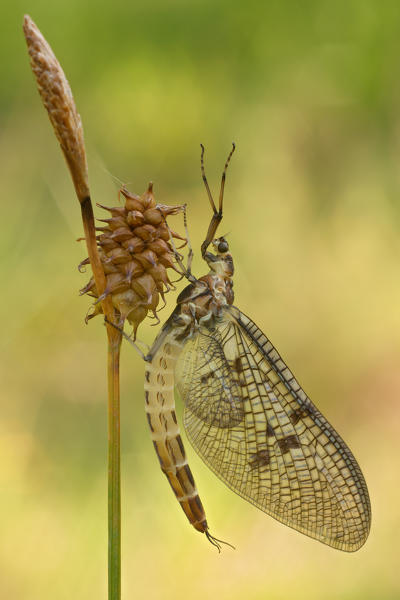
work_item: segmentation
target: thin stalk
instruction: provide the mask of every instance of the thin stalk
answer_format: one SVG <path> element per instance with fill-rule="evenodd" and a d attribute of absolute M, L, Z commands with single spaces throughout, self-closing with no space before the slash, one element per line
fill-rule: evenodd
<path fill-rule="evenodd" d="M 23 27 L 33 70 L 41 97 L 66 160 L 80 205 L 88 253 L 96 286 L 99 296 L 105 292 L 106 279 L 98 251 L 93 210 L 88 182 L 88 173 L 82 126 L 69 85 L 64 73 L 51 48 L 31 18 L 25 14 Z M 109 424 L 108 447 L 108 552 L 109 600 L 120 600 L 121 594 L 121 504 L 120 481 L 120 394 L 119 377 L 120 349 L 122 337 L 121 332 L 111 325 L 116 322 L 115 312 L 110 296 L 106 296 L 101 303 L 104 315 L 107 319 L 106 326 L 108 341 L 108 417 Z"/>
<path fill-rule="evenodd" d="M 108 591 L 110 600 L 119 600 L 121 596 L 121 497 L 120 474 L 120 380 L 119 376 L 120 350 L 122 337 L 119 331 L 114 329 L 115 333 L 109 334 L 108 347 Z"/>

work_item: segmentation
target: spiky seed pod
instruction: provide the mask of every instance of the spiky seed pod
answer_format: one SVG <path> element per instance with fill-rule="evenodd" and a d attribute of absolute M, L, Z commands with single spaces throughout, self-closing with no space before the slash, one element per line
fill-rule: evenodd
<path fill-rule="evenodd" d="M 157 310 L 160 298 L 173 287 L 168 276 L 168 268 L 178 271 L 173 250 L 170 243 L 170 235 L 164 220 L 170 215 L 176 214 L 182 210 L 181 206 L 156 205 L 151 183 L 146 191 L 140 196 L 131 193 L 124 187 L 119 191 L 124 200 L 124 206 L 114 207 L 98 206 L 110 212 L 110 218 L 98 220 L 105 225 L 97 228 L 99 233 L 97 237 L 99 252 L 106 277 L 107 286 L 103 296 L 110 295 L 114 306 L 118 312 L 122 323 L 126 320 L 132 325 L 135 337 L 139 325 L 146 317 L 149 311 L 157 318 Z M 88 294 L 97 299 L 91 314 L 86 317 L 86 321 L 102 312 L 94 280 L 93 278 L 81 289 L 80 294 Z M 172 236 L 180 240 L 187 240 L 171 230 Z M 80 270 L 90 262 L 86 258 L 79 266 Z"/>

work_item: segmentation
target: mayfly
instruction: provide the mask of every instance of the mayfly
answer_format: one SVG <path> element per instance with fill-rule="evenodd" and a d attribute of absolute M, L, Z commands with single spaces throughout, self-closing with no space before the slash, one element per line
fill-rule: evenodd
<path fill-rule="evenodd" d="M 186 456 L 175 411 L 174 388 L 176 384 L 184 404 L 183 422 L 188 437 L 195 450 L 216 475 L 235 492 L 279 521 L 325 544 L 344 551 L 355 551 L 363 545 L 369 533 L 371 512 L 367 487 L 359 466 L 346 444 L 310 400 L 272 344 L 252 320 L 233 305 L 233 261 L 226 237 L 214 237 L 223 215 L 223 202 L 226 171 L 235 148 L 234 144 L 223 170 L 217 210 L 204 170 L 204 146 L 201 153 L 201 172 L 212 210 L 212 218 L 200 253 L 210 269 L 207 275 L 197 278 L 191 273 L 192 251 L 190 246 L 186 267 L 171 241 L 177 262 L 189 284 L 178 297 L 176 308 L 165 323 L 146 357 L 145 388 L 145 408 L 153 442 L 161 467 L 190 523 L 218 547 L 220 541 L 210 535 L 205 513 Z"/>

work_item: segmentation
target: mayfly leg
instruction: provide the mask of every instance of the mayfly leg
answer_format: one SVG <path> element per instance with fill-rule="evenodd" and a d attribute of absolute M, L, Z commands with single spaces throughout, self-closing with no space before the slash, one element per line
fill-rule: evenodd
<path fill-rule="evenodd" d="M 204 165 L 204 156 L 205 148 L 203 144 L 200 144 L 201 148 L 201 169 L 202 177 L 213 212 L 214 216 L 217 212 L 216 206 L 210 190 L 210 188 L 206 177 Z"/>
<path fill-rule="evenodd" d="M 177 250 L 173 238 L 172 233 L 167 222 L 164 214 L 160 211 L 165 225 L 167 229 L 169 237 L 169 241 L 171 245 L 177 263 L 181 270 L 181 275 L 193 283 L 198 280 L 192 275 L 190 268 L 192 260 L 193 251 L 189 241 L 189 238 L 187 237 L 189 251 L 188 260 L 188 265 L 186 268 L 184 265 L 181 256 Z M 186 212 L 184 207 L 184 216 L 185 230 L 188 236 L 187 228 L 186 217 Z M 186 207 L 186 205 L 183 206 Z"/>
<path fill-rule="evenodd" d="M 187 266 L 186 271 L 191 275 L 192 275 L 191 270 L 192 262 L 194 254 L 191 243 L 188 229 L 187 220 L 187 206 L 185 203 L 183 206 L 183 217 L 185 233 L 187 241 L 188 253 L 187 262 Z"/>
<path fill-rule="evenodd" d="M 224 191 L 226 176 L 227 169 L 231 158 L 234 152 L 236 147 L 234 142 L 232 142 L 232 148 L 229 154 L 225 164 L 221 180 L 220 192 L 219 197 L 219 211 L 222 217 L 223 203 Z"/>
<path fill-rule="evenodd" d="M 147 355 L 145 355 L 135 342 L 132 339 L 123 329 L 123 328 L 113 323 L 106 317 L 105 316 L 104 321 L 104 322 L 110 325 L 119 331 L 124 338 L 133 346 L 143 360 L 146 360 Z M 148 348 L 147 344 L 144 342 L 139 342 L 141 343 Z"/>
<path fill-rule="evenodd" d="M 202 257 L 204 258 L 208 247 L 214 238 L 218 227 L 223 218 L 223 202 L 226 174 L 229 163 L 236 147 L 234 143 L 232 143 L 232 147 L 225 164 L 221 180 L 219 199 L 219 206 L 217 211 L 217 209 L 211 193 L 205 173 L 204 162 L 204 145 L 201 143 L 201 171 L 203 180 L 213 212 L 212 218 L 207 233 L 206 238 L 201 246 Z"/>

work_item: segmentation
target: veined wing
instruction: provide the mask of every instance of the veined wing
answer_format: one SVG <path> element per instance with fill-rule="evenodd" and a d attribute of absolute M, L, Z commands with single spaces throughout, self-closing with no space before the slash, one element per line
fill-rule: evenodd
<path fill-rule="evenodd" d="M 252 321 L 235 307 L 228 307 L 214 329 L 201 328 L 196 336 L 187 342 L 177 365 L 177 385 L 184 402 L 184 423 L 190 442 L 205 462 L 232 490 L 281 522 L 330 546 L 345 551 L 355 551 L 363 545 L 369 533 L 371 512 L 367 488 L 361 471 L 350 450 L 338 434 L 308 398 L 271 343 Z"/>

